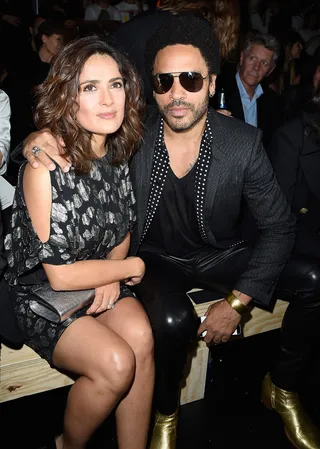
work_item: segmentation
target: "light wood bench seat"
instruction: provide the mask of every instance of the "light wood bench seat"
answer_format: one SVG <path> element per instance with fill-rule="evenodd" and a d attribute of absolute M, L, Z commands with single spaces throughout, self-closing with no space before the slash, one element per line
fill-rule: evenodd
<path fill-rule="evenodd" d="M 0 403 L 30 395 L 70 385 L 74 382 L 71 378 L 50 367 L 48 363 L 37 355 L 33 350 L 24 345 L 20 350 L 11 349 L 3 345 L 1 350 L 0 359 Z M 181 405 L 192 402 L 203 398 L 205 386 L 209 351 L 206 344 L 200 340 L 190 354 L 189 372 L 184 383 L 181 396 Z M 246 337 L 279 328 L 281 325 L 283 315 L 287 307 L 288 303 L 278 299 L 272 313 L 256 308 L 252 310 L 252 319 L 243 325 L 243 336 Z M 202 316 L 213 301 L 194 306 L 198 316 Z"/>

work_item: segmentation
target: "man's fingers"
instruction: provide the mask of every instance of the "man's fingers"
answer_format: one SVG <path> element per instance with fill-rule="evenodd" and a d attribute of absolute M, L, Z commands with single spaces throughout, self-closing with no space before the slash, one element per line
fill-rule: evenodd
<path fill-rule="evenodd" d="M 219 113 L 222 115 L 224 115 L 228 117 L 232 117 L 232 115 L 231 111 L 224 109 L 219 109 L 215 111 Z"/>
<path fill-rule="evenodd" d="M 207 333 L 203 339 L 207 344 L 210 344 L 213 340 L 215 337 L 213 333 L 208 330 Z"/>
<path fill-rule="evenodd" d="M 42 150 L 37 154 L 38 155 L 34 158 L 38 160 L 38 163 L 40 163 L 50 170 L 55 170 L 56 166 L 55 165 L 52 161 L 50 157 Z M 30 163 L 30 160 L 28 156 L 27 158 Z M 32 152 L 31 153 L 32 155 Z"/>
<path fill-rule="evenodd" d="M 33 168 L 37 168 L 39 167 L 39 163 L 34 155 L 31 153 L 27 159 L 29 163 L 30 163 Z"/>
<path fill-rule="evenodd" d="M 62 157 L 65 151 L 64 142 L 62 138 L 56 139 L 48 129 L 44 129 L 39 132 L 31 133 L 24 142 L 24 155 L 35 169 L 40 163 L 50 170 L 54 170 L 56 168 L 56 164 L 59 165 L 64 172 L 68 172 L 71 166 L 70 161 Z M 41 151 L 35 156 L 32 151 L 32 150 L 36 145 Z"/>
<path fill-rule="evenodd" d="M 48 128 L 45 128 L 40 131 L 34 132 L 28 135 L 24 141 L 24 152 L 29 152 L 35 146 L 37 146 L 41 148 L 44 144 L 49 143 L 49 145 L 51 141 L 54 147 L 56 141 L 52 134 Z"/>
<path fill-rule="evenodd" d="M 61 148 L 60 149 L 62 152 L 65 147 L 65 144 L 62 137 L 58 136 L 57 139 L 57 141 Z"/>
<path fill-rule="evenodd" d="M 38 147 L 42 150 L 36 156 L 33 154 L 32 149 L 29 151 L 25 151 L 25 156 L 29 163 L 35 168 L 39 167 L 39 163 L 43 164 L 47 168 L 51 171 L 56 169 L 56 165 L 60 166 L 63 171 L 66 172 L 70 171 L 71 164 L 64 158 L 58 154 L 53 152 L 53 148 L 47 144 L 44 148 Z"/>
<path fill-rule="evenodd" d="M 201 323 L 198 329 L 197 334 L 200 335 L 206 330 L 207 330 L 207 326 L 205 322 L 203 323 Z"/>

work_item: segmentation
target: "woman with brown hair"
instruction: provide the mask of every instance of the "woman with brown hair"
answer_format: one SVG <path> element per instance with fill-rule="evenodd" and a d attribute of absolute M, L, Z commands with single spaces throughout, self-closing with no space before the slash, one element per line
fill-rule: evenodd
<path fill-rule="evenodd" d="M 134 201 L 127 163 L 140 139 L 142 130 L 141 117 L 143 105 L 138 77 L 126 59 L 109 45 L 92 36 L 70 43 L 55 58 L 46 81 L 39 87 L 35 121 L 38 128 L 49 128 L 53 136 L 63 136 L 66 147 L 64 157 L 70 161 L 71 170 L 67 173 L 58 168 L 49 172 L 43 165 L 36 170 L 26 163 L 21 167 L 13 207 L 10 230 L 5 242 L 8 265 L 6 279 L 18 297 L 14 302 L 15 312 L 26 343 L 56 368 L 73 373 L 77 379 L 69 391 L 64 420 L 64 431 L 50 447 L 61 449 L 84 449 L 92 434 L 111 412 L 115 408 L 119 449 L 144 449 L 146 445 L 154 381 L 153 343 L 152 332 L 145 312 L 128 287 L 141 281 L 145 269 L 143 261 L 137 257 L 127 257 L 130 240 L 130 229 L 135 220 L 133 208 Z M 54 323 L 35 314 L 30 308 L 30 302 L 34 297 L 34 289 L 48 282 L 54 291 L 70 291 L 76 296 L 79 290 L 95 289 L 93 303 L 81 309 L 62 322 Z M 34 146 L 33 155 L 38 155 L 41 150 Z"/>
<path fill-rule="evenodd" d="M 290 32 L 286 33 L 284 37 L 280 35 L 279 40 L 282 46 L 282 53 L 276 69 L 268 80 L 269 87 L 273 88 L 279 95 L 290 95 L 292 91 L 300 83 L 301 75 L 299 69 L 299 65 L 302 65 L 301 61 L 303 48 L 303 42 L 301 36 L 295 31 L 291 30 Z"/>

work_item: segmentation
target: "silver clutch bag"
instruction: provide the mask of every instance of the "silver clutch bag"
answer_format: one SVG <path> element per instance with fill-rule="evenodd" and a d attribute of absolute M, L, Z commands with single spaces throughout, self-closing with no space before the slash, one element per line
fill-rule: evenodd
<path fill-rule="evenodd" d="M 39 316 L 51 322 L 58 324 L 64 321 L 77 311 L 91 304 L 93 301 L 95 294 L 95 289 L 72 291 L 56 291 L 52 289 L 49 283 L 33 290 L 33 296 L 29 303 L 29 306 L 32 311 Z"/>

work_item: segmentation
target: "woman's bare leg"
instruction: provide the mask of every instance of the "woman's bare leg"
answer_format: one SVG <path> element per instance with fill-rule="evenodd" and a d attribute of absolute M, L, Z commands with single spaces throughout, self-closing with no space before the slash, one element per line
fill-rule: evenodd
<path fill-rule="evenodd" d="M 134 354 L 129 345 L 114 332 L 96 319 L 89 317 L 84 317 L 78 319 L 67 328 L 60 338 L 54 351 L 53 358 L 54 364 L 59 368 L 67 370 L 80 375 L 70 390 L 65 413 L 63 438 L 57 440 L 57 449 L 84 449 L 88 440 L 97 428 L 107 417 L 132 384 L 135 370 L 135 359 Z M 127 449 L 136 447 L 127 444 Z"/>
<path fill-rule="evenodd" d="M 129 344 L 134 353 L 136 362 L 136 369 L 133 383 L 129 391 L 119 404 L 116 413 L 116 417 L 119 449 L 145 449 L 146 445 L 149 426 L 154 384 L 154 366 L 153 343 L 152 331 L 146 314 L 138 301 L 133 298 L 125 298 L 115 304 L 115 308 L 97 318 L 114 331 Z"/>

